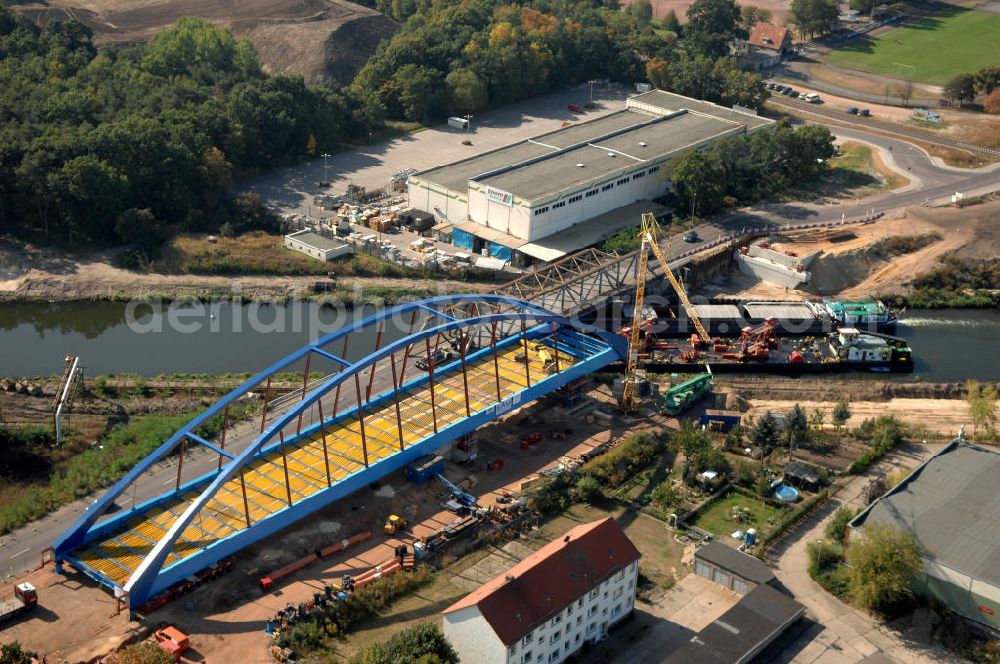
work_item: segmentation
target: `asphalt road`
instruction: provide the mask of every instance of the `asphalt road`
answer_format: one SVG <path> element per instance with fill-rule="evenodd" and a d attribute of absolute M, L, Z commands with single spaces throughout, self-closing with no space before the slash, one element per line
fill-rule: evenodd
<path fill-rule="evenodd" d="M 1000 156 L 1000 150 L 954 140 L 933 132 L 899 125 L 894 123 L 886 123 L 871 117 L 865 118 L 832 108 L 827 108 L 820 104 L 812 104 L 803 100 L 795 99 L 778 94 L 773 94 L 769 99 L 769 103 L 841 122 L 848 123 L 861 130 L 868 128 L 943 146 L 976 152 L 993 156 Z"/>

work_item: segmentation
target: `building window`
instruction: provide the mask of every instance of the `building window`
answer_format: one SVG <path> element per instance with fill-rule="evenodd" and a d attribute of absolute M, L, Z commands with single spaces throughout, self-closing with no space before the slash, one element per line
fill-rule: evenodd
<path fill-rule="evenodd" d="M 601 191 L 607 191 L 611 189 L 615 186 L 614 183 L 609 183 L 601 188 Z"/>
<path fill-rule="evenodd" d="M 645 171 L 641 171 L 637 173 L 635 173 L 632 177 L 632 179 L 635 180 L 645 177 L 646 174 Z"/>
<path fill-rule="evenodd" d="M 549 662 L 553 662 L 557 660 L 559 657 L 559 648 L 557 648 L 549 654 Z"/>
<path fill-rule="evenodd" d="M 616 575 L 615 580 L 621 580 L 623 579 L 625 574 L 625 570 L 623 569 Z"/>
<path fill-rule="evenodd" d="M 522 643 L 521 641 L 522 646 L 526 646 L 532 643 L 532 637 L 533 639 L 532 633 L 529 632 L 524 638 L 523 636 Z"/>
<path fill-rule="evenodd" d="M 522 658 L 522 664 L 530 664 L 532 656 L 532 654 L 530 650 L 529 651 L 525 651 Z"/>
<path fill-rule="evenodd" d="M 629 180 L 631 178 L 626 177 L 626 178 L 619 179 L 616 183 L 617 185 L 621 185 L 626 184 Z"/>
<path fill-rule="evenodd" d="M 595 589 L 590 592 L 589 597 L 590 599 L 594 599 L 597 598 L 599 592 L 598 589 Z"/>
<path fill-rule="evenodd" d="M 509 650 L 509 654 L 512 655 L 516 654 L 517 650 L 517 643 L 515 643 L 510 646 Z"/>
<path fill-rule="evenodd" d="M 577 616 L 576 623 L 578 626 L 582 624 L 582 616 Z"/>
<path fill-rule="evenodd" d="M 589 191 L 584 195 L 587 197 L 591 197 L 598 194 L 599 190 L 598 189 L 594 189 L 594 190 Z"/>
<path fill-rule="evenodd" d="M 561 622 L 562 618 L 561 614 L 556 616 L 555 617 L 552 622 L 553 626 L 558 624 Z"/>
<path fill-rule="evenodd" d="M 581 195 L 577 195 L 568 199 L 568 203 L 572 204 L 581 200 L 583 196 Z"/>
<path fill-rule="evenodd" d="M 597 605 L 592 605 L 594 606 L 591 606 L 588 612 L 588 617 L 595 615 L 598 609 Z"/>
<path fill-rule="evenodd" d="M 581 640 L 581 634 L 579 633 L 578 632 L 575 636 L 575 643 L 577 643 L 578 644 Z"/>
<path fill-rule="evenodd" d="M 561 630 L 557 630 L 557 631 L 553 633 L 550 639 L 550 643 L 554 643 L 560 638 L 561 634 Z"/>
<path fill-rule="evenodd" d="M 563 207 L 566 205 L 566 201 L 561 201 L 556 203 L 552 204 L 552 209 L 555 209 Z"/>
<path fill-rule="evenodd" d="M 613 597 L 616 598 L 620 597 L 623 593 L 623 588 L 621 587 L 617 587 L 613 594 Z"/>
<path fill-rule="evenodd" d="M 588 634 L 596 630 L 596 620 L 595 622 L 591 622 L 586 630 Z"/>
<path fill-rule="evenodd" d="M 540 215 L 546 213 L 549 209 L 548 205 L 545 207 L 535 209 L 534 214 L 535 215 Z"/>
<path fill-rule="evenodd" d="M 583 599 L 582 597 L 578 599 L 577 603 L 577 607 L 582 607 L 583 605 Z"/>
<path fill-rule="evenodd" d="M 648 169 L 647 173 L 651 175 L 655 173 L 659 170 L 659 166 L 655 167 Z"/>
<path fill-rule="evenodd" d="M 567 639 L 564 644 L 564 649 L 568 652 L 569 652 L 571 645 L 569 640 Z"/>
<path fill-rule="evenodd" d="M 621 611 L 621 604 L 616 604 L 612 611 L 611 615 L 614 616 L 618 615 Z"/>

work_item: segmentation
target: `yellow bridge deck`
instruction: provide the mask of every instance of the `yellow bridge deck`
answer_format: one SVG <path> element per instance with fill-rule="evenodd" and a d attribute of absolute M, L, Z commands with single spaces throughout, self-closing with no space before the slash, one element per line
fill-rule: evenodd
<path fill-rule="evenodd" d="M 246 465 L 223 486 L 181 534 L 165 563 L 165 567 L 247 527 L 241 484 L 244 480 L 250 520 L 254 523 L 289 506 L 281 451 L 275 451 Z M 286 447 L 288 476 L 293 502 L 299 501 L 364 468 L 361 424 L 356 416 L 325 427 L 325 438 L 320 432 Z M 78 550 L 72 557 L 96 570 L 119 585 L 123 585 L 162 536 L 200 494 L 192 490 L 173 501 L 150 510 L 128 522 L 122 531 L 95 541 Z M 400 431 L 392 398 L 365 410 L 364 424 L 369 464 L 400 451 Z M 404 448 L 416 444 L 434 433 L 430 387 L 426 382 L 398 394 Z M 461 368 L 435 376 L 434 399 L 438 430 L 466 418 L 465 394 Z M 497 384 L 493 354 L 488 352 L 467 364 L 470 414 L 474 414 L 497 403 Z M 497 351 L 501 398 L 506 398 L 528 387 L 520 343 Z M 535 351 L 529 354 L 528 370 L 532 386 L 549 375 Z M 560 370 L 574 364 L 572 356 L 559 352 Z M 344 385 L 344 394 L 353 393 L 348 380 Z M 551 347 L 544 348 L 549 355 L 555 355 Z M 324 441 L 329 470 L 324 459 Z"/>

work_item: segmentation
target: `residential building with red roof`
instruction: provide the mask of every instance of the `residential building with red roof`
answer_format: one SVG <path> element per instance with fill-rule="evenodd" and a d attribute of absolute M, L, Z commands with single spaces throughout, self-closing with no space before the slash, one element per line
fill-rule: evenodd
<path fill-rule="evenodd" d="M 792 45 L 792 40 L 790 32 L 787 27 L 765 22 L 758 22 L 752 28 L 748 40 L 749 45 L 756 48 L 777 51 L 780 53 L 784 53 L 790 50 Z"/>
<path fill-rule="evenodd" d="M 606 638 L 609 628 L 624 619 L 633 610 L 640 553 L 613 519 L 607 518 L 573 528 L 563 537 L 551 542 L 443 611 L 444 633 L 463 662 L 482 664 L 558 664 L 587 644 Z"/>

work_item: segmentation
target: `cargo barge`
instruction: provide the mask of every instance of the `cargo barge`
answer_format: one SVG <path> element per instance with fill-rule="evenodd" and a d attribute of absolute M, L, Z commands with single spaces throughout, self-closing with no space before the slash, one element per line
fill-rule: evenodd
<path fill-rule="evenodd" d="M 753 327 L 772 319 L 778 322 L 776 333 L 782 336 L 813 336 L 826 334 L 843 327 L 855 328 L 865 332 L 892 332 L 899 317 L 880 302 L 852 302 L 829 300 L 814 302 L 803 300 L 779 300 L 775 301 L 742 301 L 692 304 L 698 318 L 713 337 L 738 337 L 746 327 Z M 695 331 L 683 308 L 670 306 L 653 307 L 655 314 L 654 330 L 657 335 L 667 337 L 686 336 Z"/>
<path fill-rule="evenodd" d="M 707 348 L 695 338 L 691 342 L 646 335 L 639 357 L 641 366 L 648 372 L 663 373 L 675 372 L 692 373 L 704 371 L 707 366 L 715 373 L 769 373 L 793 375 L 862 371 L 882 373 L 913 373 L 914 367 L 911 350 L 904 339 L 880 333 L 862 332 L 854 328 L 843 328 L 833 333 L 782 338 L 776 334 L 776 324 L 772 321 L 746 331 L 736 340 L 717 339 Z"/>

